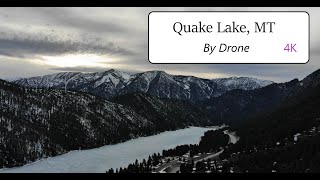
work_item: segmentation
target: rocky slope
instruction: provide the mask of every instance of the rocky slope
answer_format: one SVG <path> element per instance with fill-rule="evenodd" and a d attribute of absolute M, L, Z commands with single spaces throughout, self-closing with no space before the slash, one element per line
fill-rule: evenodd
<path fill-rule="evenodd" d="M 18 166 L 41 158 L 58 155 L 72 150 L 92 148 L 108 144 L 118 143 L 136 137 L 155 134 L 163 131 L 176 129 L 194 125 L 198 126 L 205 125 L 209 122 L 208 118 L 190 105 L 180 102 L 170 101 L 163 101 L 156 98 L 146 97 L 147 101 L 140 99 L 135 101 L 129 106 L 113 103 L 97 96 L 87 94 L 80 92 L 75 92 L 53 89 L 33 89 L 22 87 L 0 80 L 0 167 L 7 167 Z M 156 118 L 158 122 L 155 121 L 153 112 L 157 112 L 162 115 Z M 137 105 L 144 107 L 143 111 L 133 107 L 139 107 Z M 170 126 L 159 126 L 162 124 L 170 124 Z M 157 106 L 149 106 L 154 103 Z M 173 120 L 177 117 L 177 121 Z"/>
<path fill-rule="evenodd" d="M 25 78 L 20 79 L 12 82 L 22 86 L 36 88 L 54 88 L 72 90 L 84 92 L 92 94 L 109 99 L 116 96 L 136 92 L 147 93 L 147 94 L 161 98 L 165 98 L 196 101 L 203 100 L 219 96 L 231 90 L 236 89 L 252 90 L 253 89 L 260 88 L 273 83 L 272 81 L 266 81 L 248 77 L 215 79 L 212 80 L 199 78 L 191 76 L 183 76 L 171 75 L 161 71 L 150 71 L 134 74 L 130 74 L 112 69 L 104 72 L 90 73 L 67 72 L 37 77 Z"/>

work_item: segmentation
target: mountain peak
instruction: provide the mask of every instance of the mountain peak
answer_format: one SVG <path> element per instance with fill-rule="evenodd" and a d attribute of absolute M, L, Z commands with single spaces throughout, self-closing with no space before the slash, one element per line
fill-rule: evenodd
<path fill-rule="evenodd" d="M 230 89 L 239 89 L 250 90 L 263 87 L 271 84 L 274 83 L 274 82 L 266 80 L 261 80 L 256 78 L 246 77 L 231 77 L 227 78 L 221 78 L 213 79 L 211 80 L 221 86 L 224 86 Z"/>
<path fill-rule="evenodd" d="M 301 81 L 303 85 L 308 86 L 308 85 L 315 86 L 319 84 L 320 84 L 320 69 L 319 69 L 315 71 L 309 75 Z"/>
<path fill-rule="evenodd" d="M 236 89 L 250 90 L 263 87 L 272 83 L 273 82 L 244 77 L 236 77 L 216 79 L 212 80 L 204 79 L 192 76 L 184 76 L 172 75 L 160 70 L 148 71 L 135 74 L 131 74 L 114 69 L 110 69 L 105 71 L 93 73 L 65 72 L 56 74 L 18 80 L 13 82 L 19 85 L 36 88 L 55 88 L 59 89 L 64 88 L 91 93 L 108 99 L 116 96 L 134 92 L 143 92 L 155 97 L 197 101 L 219 96 L 231 90 Z"/>
<path fill-rule="evenodd" d="M 160 70 L 154 70 L 150 71 L 146 71 L 146 73 L 150 73 L 161 74 L 168 74 L 164 71 Z"/>
<path fill-rule="evenodd" d="M 315 71 L 306 77 L 305 80 L 307 78 L 316 79 L 320 79 L 320 69 L 319 69 Z"/>
<path fill-rule="evenodd" d="M 111 69 L 107 70 L 99 72 L 93 73 L 94 74 L 105 75 L 113 73 L 117 72 L 116 71 L 115 69 Z"/>
<path fill-rule="evenodd" d="M 128 79 L 130 78 L 130 74 L 128 73 L 113 69 L 109 69 L 109 70 L 101 72 L 95 73 L 93 73 L 99 76 L 109 76 L 109 75 L 118 77 L 119 78 Z"/>
<path fill-rule="evenodd" d="M 110 69 L 106 71 L 104 72 L 107 72 L 112 73 L 116 71 L 115 69 Z"/>

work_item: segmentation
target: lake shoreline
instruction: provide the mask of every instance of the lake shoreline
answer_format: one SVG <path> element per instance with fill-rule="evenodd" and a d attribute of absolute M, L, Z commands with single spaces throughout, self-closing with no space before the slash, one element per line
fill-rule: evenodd
<path fill-rule="evenodd" d="M 60 172 L 64 173 L 73 172 L 105 172 L 106 169 L 120 167 L 130 163 L 136 159 L 141 159 L 145 158 L 150 154 L 161 152 L 162 150 L 175 147 L 184 144 L 194 144 L 200 142 L 198 141 L 205 131 L 222 128 L 224 126 L 198 127 L 191 127 L 193 126 L 173 131 L 166 131 L 155 135 L 131 139 L 125 142 L 112 145 L 106 145 L 98 148 L 83 150 L 74 150 L 58 156 L 45 158 L 19 167 L 7 168 L 0 169 L 0 173 L 21 172 L 27 173 L 30 172 Z M 142 145 L 148 145 L 150 149 L 144 149 Z M 84 162 L 90 162 L 94 161 L 95 163 L 85 165 Z M 118 162 L 116 157 L 114 156 L 118 156 Z M 91 155 L 93 159 L 90 159 Z M 130 157 L 135 156 L 136 153 L 136 157 Z"/>

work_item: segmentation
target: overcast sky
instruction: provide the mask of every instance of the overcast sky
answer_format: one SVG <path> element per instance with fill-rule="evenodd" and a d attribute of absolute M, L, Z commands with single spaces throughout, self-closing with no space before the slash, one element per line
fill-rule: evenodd
<path fill-rule="evenodd" d="M 320 8 L 135 8 L 30 8 L 6 8 L 0 8 L 0 78 L 27 77 L 49 74 L 64 71 L 77 71 L 86 72 L 103 71 L 112 68 L 129 72 L 135 72 L 151 70 L 163 70 L 172 74 L 192 75 L 205 78 L 212 78 L 236 76 L 247 76 L 272 80 L 276 82 L 282 82 L 297 78 L 301 79 L 315 70 L 320 68 Z M 311 42 L 311 59 L 307 64 L 293 65 L 234 65 L 230 64 L 190 65 L 160 65 L 150 64 L 147 58 L 148 44 L 148 13 L 155 10 L 225 10 L 231 11 L 236 10 L 248 11 L 253 10 L 257 11 L 264 10 L 292 10 L 306 11 L 310 14 Z"/>

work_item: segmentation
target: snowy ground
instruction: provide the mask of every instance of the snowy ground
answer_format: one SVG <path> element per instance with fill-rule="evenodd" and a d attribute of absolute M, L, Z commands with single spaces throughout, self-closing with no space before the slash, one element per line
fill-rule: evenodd
<path fill-rule="evenodd" d="M 240 137 L 236 135 L 236 132 L 230 132 L 229 130 L 225 130 L 224 133 L 229 135 L 230 139 L 229 143 L 235 144 L 236 143 L 239 141 Z"/>
<path fill-rule="evenodd" d="M 86 150 L 72 151 L 66 154 L 41 160 L 21 167 L 6 169 L 0 169 L 0 172 L 9 173 L 79 173 L 103 173 L 110 168 L 117 168 L 126 166 L 130 163 L 134 163 L 136 158 L 140 161 L 145 158 L 154 153 L 163 152 L 161 150 L 173 148 L 179 145 L 188 144 L 197 144 L 204 132 L 213 129 L 217 129 L 218 127 L 207 128 L 191 127 L 185 129 L 165 132 L 157 135 L 146 137 L 137 138 L 126 142 L 114 145 L 109 145 L 94 149 Z"/>

